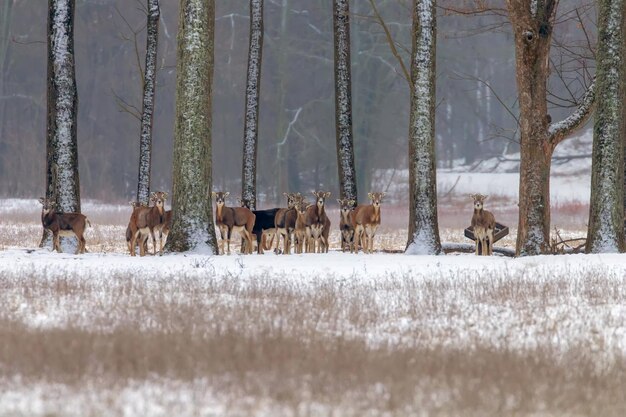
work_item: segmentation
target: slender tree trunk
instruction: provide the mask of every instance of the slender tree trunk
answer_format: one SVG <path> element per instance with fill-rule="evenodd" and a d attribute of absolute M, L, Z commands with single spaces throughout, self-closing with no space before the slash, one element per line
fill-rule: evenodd
<path fill-rule="evenodd" d="M 6 126 L 5 119 L 6 100 L 2 98 L 5 95 L 6 89 L 5 85 L 7 76 L 9 48 L 10 42 L 12 9 L 14 1 L 12 0 L 4 0 L 3 4 L 0 7 L 0 138 L 4 138 L 4 134 Z M 2 160 L 0 157 L 0 174 L 2 174 Z"/>
<path fill-rule="evenodd" d="M 46 170 L 46 197 L 55 200 L 57 212 L 81 212 L 77 141 L 77 119 L 78 101 L 75 74 L 74 47 L 73 37 L 75 0 L 49 0 L 48 31 L 47 41 L 48 50 L 47 115 Z M 68 242 L 62 239 L 63 250 L 68 252 L 76 249 L 75 242 Z M 43 245 L 51 238 L 45 229 L 39 246 Z"/>
<path fill-rule="evenodd" d="M 624 152 L 626 152 L 626 88 L 622 90 L 621 104 L 622 112 L 622 119 L 623 123 L 621 124 L 622 130 L 622 136 L 625 142 L 624 145 Z M 623 23 L 622 42 L 622 53 L 625 60 L 626 58 L 626 33 L 623 32 L 626 31 L 626 21 Z M 625 188 L 624 197 L 624 212 L 626 217 L 626 153 L 625 154 L 625 163 L 623 168 L 624 170 L 624 190 Z M 624 235 L 626 239 L 626 218 L 624 221 Z M 624 249 L 626 251 L 626 241 Z M 626 77 L 626 74 L 623 74 L 623 77 Z M 626 20 L 626 16 L 623 18 Z M 626 83 L 626 79 L 624 82 Z"/>
<path fill-rule="evenodd" d="M 214 0 L 181 0 L 180 4 L 177 58 L 177 77 L 174 155 L 173 171 L 172 228 L 167 241 L 167 250 L 175 252 L 192 251 L 210 253 L 217 253 L 211 198 L 212 185 L 211 168 L 211 99 L 214 59 Z"/>
<path fill-rule="evenodd" d="M 516 60 L 516 77 L 520 109 L 519 123 L 521 164 L 520 171 L 518 234 L 516 248 L 517 255 L 535 255 L 549 251 L 550 223 L 550 199 L 549 186 L 551 158 L 556 146 L 570 134 L 584 124 L 590 115 L 594 101 L 595 83 L 590 86 L 575 111 L 563 121 L 551 124 L 547 112 L 547 80 L 549 72 L 549 56 L 552 33 L 556 14 L 557 1 L 534 1 L 529 5 L 528 0 L 506 0 L 515 40 Z"/>
<path fill-rule="evenodd" d="M 406 254 L 442 254 L 438 228 L 435 144 L 435 69 L 436 39 L 436 0 L 413 0 L 413 17 L 411 67 L 411 93 L 409 141 L 409 196 L 410 202 L 409 233 Z"/>
<path fill-rule="evenodd" d="M 349 6 L 349 0 L 333 0 L 334 44 L 335 103 L 336 140 L 339 177 L 340 198 L 345 198 L 357 201 L 357 187 L 354 154 L 352 119 L 350 39 Z"/>
<path fill-rule="evenodd" d="M 159 0 L 147 0 L 148 13 L 147 26 L 147 40 L 144 81 L 143 90 L 143 99 L 141 123 L 138 182 L 137 201 L 148 206 L 150 190 L 151 162 L 152 144 L 153 117 L 155 102 L 156 70 L 157 62 L 159 18 L 160 17 Z"/>
<path fill-rule="evenodd" d="M 624 251 L 624 148 L 625 144 L 623 111 L 626 74 L 624 47 L 626 4 L 626 0 L 601 0 L 599 4 L 598 25 L 598 37 L 597 68 L 596 72 L 598 101 L 595 115 L 589 226 L 586 249 L 590 253 L 619 252 Z"/>
<path fill-rule="evenodd" d="M 277 146 L 277 173 L 276 190 L 274 198 L 275 204 L 280 205 L 283 200 L 282 192 L 291 192 L 290 188 L 289 169 L 290 143 L 287 137 L 282 138 L 286 133 L 288 123 L 285 112 L 286 102 L 287 77 L 284 75 L 279 77 L 278 86 L 277 126 L 276 136 L 279 142 Z M 278 50 L 283 52 L 287 46 L 287 30 L 288 22 L 289 0 L 282 0 Z M 277 73 L 282 74 L 286 74 L 286 54 L 279 52 L 277 60 Z"/>
<path fill-rule="evenodd" d="M 263 0 L 250 0 L 250 26 L 246 97 L 244 133 L 242 170 L 242 199 L 250 209 L 256 210 L 256 190 L 258 133 L 259 119 L 259 110 L 261 71 L 263 39 Z"/>

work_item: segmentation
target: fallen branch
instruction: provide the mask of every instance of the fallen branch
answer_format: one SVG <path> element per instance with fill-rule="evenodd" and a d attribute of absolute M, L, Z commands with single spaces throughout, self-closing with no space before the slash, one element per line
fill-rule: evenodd
<path fill-rule="evenodd" d="M 586 238 L 579 238 L 563 239 L 561 235 L 559 230 L 555 227 L 555 233 L 556 237 L 552 239 L 551 244 L 551 253 L 556 254 L 564 254 L 581 253 L 585 251 L 586 245 Z M 582 242 L 575 246 L 570 245 L 571 242 Z"/>
<path fill-rule="evenodd" d="M 462 253 L 474 253 L 476 249 L 475 244 L 455 243 L 443 243 L 442 248 L 445 253 L 461 252 Z M 493 250 L 494 253 L 498 253 L 504 256 L 511 257 L 515 257 L 515 250 L 507 248 L 501 247 L 494 247 Z"/>

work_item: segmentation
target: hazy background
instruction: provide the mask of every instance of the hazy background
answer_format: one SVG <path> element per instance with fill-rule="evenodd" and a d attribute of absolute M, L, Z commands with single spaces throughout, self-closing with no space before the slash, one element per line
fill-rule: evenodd
<path fill-rule="evenodd" d="M 307 191 L 317 187 L 337 193 L 334 114 L 332 4 L 331 0 L 265 0 L 265 31 L 261 87 L 258 182 L 261 205 L 272 202 L 284 191 Z M 120 106 L 120 100 L 140 109 L 142 88 L 138 64 L 144 65 L 145 19 L 142 0 L 77 0 L 75 27 L 76 70 L 79 100 L 78 131 L 81 196 L 119 201 L 132 199 L 136 192 L 139 121 Z M 437 72 L 437 153 L 440 167 L 475 163 L 483 158 L 516 151 L 515 120 L 502 103 L 517 115 L 513 39 L 505 19 L 495 14 L 476 17 L 452 16 L 442 10 L 438 19 Z M 0 196 L 31 197 L 44 193 L 46 110 L 46 38 L 47 2 L 43 0 L 13 0 L 12 15 L 0 16 L 0 24 L 9 25 L 4 50 L 0 83 Z M 375 169 L 401 169 L 407 166 L 408 88 L 382 29 L 375 20 L 368 0 L 351 1 L 352 87 L 354 132 L 360 199 L 369 191 Z M 228 190 L 236 197 L 240 191 L 244 99 L 249 23 L 248 0 L 216 0 L 215 71 L 213 90 L 213 188 Z M 552 72 L 553 105 L 572 105 L 570 97 L 580 95 L 587 77 L 594 72 L 587 37 L 595 44 L 595 9 L 582 0 L 561 2 L 555 40 L 552 57 L 555 67 L 564 70 Z M 152 188 L 170 191 L 174 123 L 178 0 L 162 0 L 153 154 Z M 376 1 L 408 66 L 410 48 L 411 0 Z M 553 121 L 564 117 L 571 109 L 551 109 Z"/>

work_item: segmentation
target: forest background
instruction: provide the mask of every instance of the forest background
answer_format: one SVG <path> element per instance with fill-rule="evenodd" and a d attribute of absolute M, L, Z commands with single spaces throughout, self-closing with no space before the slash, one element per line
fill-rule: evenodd
<path fill-rule="evenodd" d="M 260 205 L 279 203 L 283 191 L 304 191 L 320 188 L 338 192 L 335 146 L 332 4 L 324 0 L 268 0 L 265 9 L 265 29 L 261 87 L 258 180 Z M 75 27 L 76 72 L 79 102 L 78 121 L 79 167 L 83 197 L 120 201 L 134 199 L 136 192 L 143 62 L 145 54 L 145 5 L 133 0 L 77 0 Z M 513 37 L 507 20 L 496 13 L 467 17 L 438 10 L 436 144 L 438 167 L 471 166 L 484 159 L 518 151 L 514 114 L 518 114 Z M 47 9 L 42 2 L 15 0 L 9 13 L 0 15 L 0 179 L 0 196 L 31 197 L 43 194 L 45 179 L 46 95 L 46 29 Z M 409 89 L 384 31 L 367 0 L 351 3 L 352 83 L 354 139 L 360 201 L 365 199 L 376 170 L 406 169 L 409 108 Z M 213 90 L 213 187 L 217 189 L 240 191 L 249 17 L 247 0 L 216 0 L 215 67 Z M 559 120 L 569 114 L 594 74 L 594 57 L 589 45 L 595 45 L 595 7 L 582 0 L 562 2 L 554 31 L 553 72 L 550 79 L 552 120 Z M 153 150 L 152 188 L 170 191 L 175 107 L 177 1 L 162 1 Z M 408 64 L 411 30 L 411 1 L 395 0 L 375 2 L 403 58 Z"/>

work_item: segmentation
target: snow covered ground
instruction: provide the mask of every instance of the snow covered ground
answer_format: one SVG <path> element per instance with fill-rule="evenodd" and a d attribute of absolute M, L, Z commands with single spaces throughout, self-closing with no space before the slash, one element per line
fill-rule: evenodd
<path fill-rule="evenodd" d="M 519 187 L 519 153 L 514 153 L 481 161 L 472 166 L 459 165 L 451 169 L 437 169 L 437 188 L 440 195 L 450 194 L 463 196 L 476 193 L 510 199 L 516 201 L 518 197 Z M 551 205 L 559 205 L 574 201 L 584 204 L 588 204 L 590 196 L 591 170 L 592 130 L 588 130 L 565 141 L 557 147 L 554 153 L 551 174 Z M 407 196 L 408 184 L 408 170 L 378 170 L 374 176 L 376 187 L 387 191 L 391 199 L 397 198 L 400 202 L 403 196 Z"/>
<path fill-rule="evenodd" d="M 92 253 L 80 256 L 52 253 L 45 249 L 11 249 L 0 252 L 0 333 L 5 349 L 0 355 L 0 415 L 112 415 L 139 416 L 304 415 L 381 416 L 430 414 L 457 415 L 618 415 L 626 407 L 619 388 L 626 378 L 626 255 L 580 255 L 546 256 L 518 259 L 469 255 L 409 256 L 398 254 L 355 255 L 332 252 L 328 254 L 241 256 L 168 255 L 161 257 L 132 258 L 120 253 Z"/>
<path fill-rule="evenodd" d="M 127 205 L 85 201 L 82 207 L 94 226 L 86 231 L 88 255 L 57 254 L 37 247 L 41 231 L 37 200 L 0 199 L 0 416 L 403 416 L 407 415 L 524 416 L 587 415 L 620 416 L 626 414 L 623 388 L 626 384 L 626 255 L 577 255 L 543 256 L 518 259 L 457 254 L 442 256 L 409 256 L 391 253 L 347 255 L 338 251 L 338 232 L 331 233 L 332 251 L 327 254 L 241 256 L 171 255 L 130 258 L 125 252 L 124 229 L 131 209 Z M 461 235 L 472 207 L 466 207 L 466 193 L 487 193 L 498 218 L 515 224 L 517 187 L 516 162 L 491 159 L 465 174 L 456 169 L 439 172 L 441 240 L 448 242 L 469 242 Z M 556 221 L 572 227 L 561 231 L 564 238 L 584 235 L 588 197 L 589 162 L 585 158 L 558 161 L 553 170 L 552 193 Z M 406 210 L 400 205 L 383 206 L 383 223 L 375 247 L 391 252 L 403 248 L 406 241 Z M 561 145 L 556 155 L 582 155 L 590 151 L 588 135 Z M 391 185 L 387 195 L 401 195 L 401 172 L 387 172 L 378 179 Z M 512 248 L 515 229 L 497 245 Z"/>

